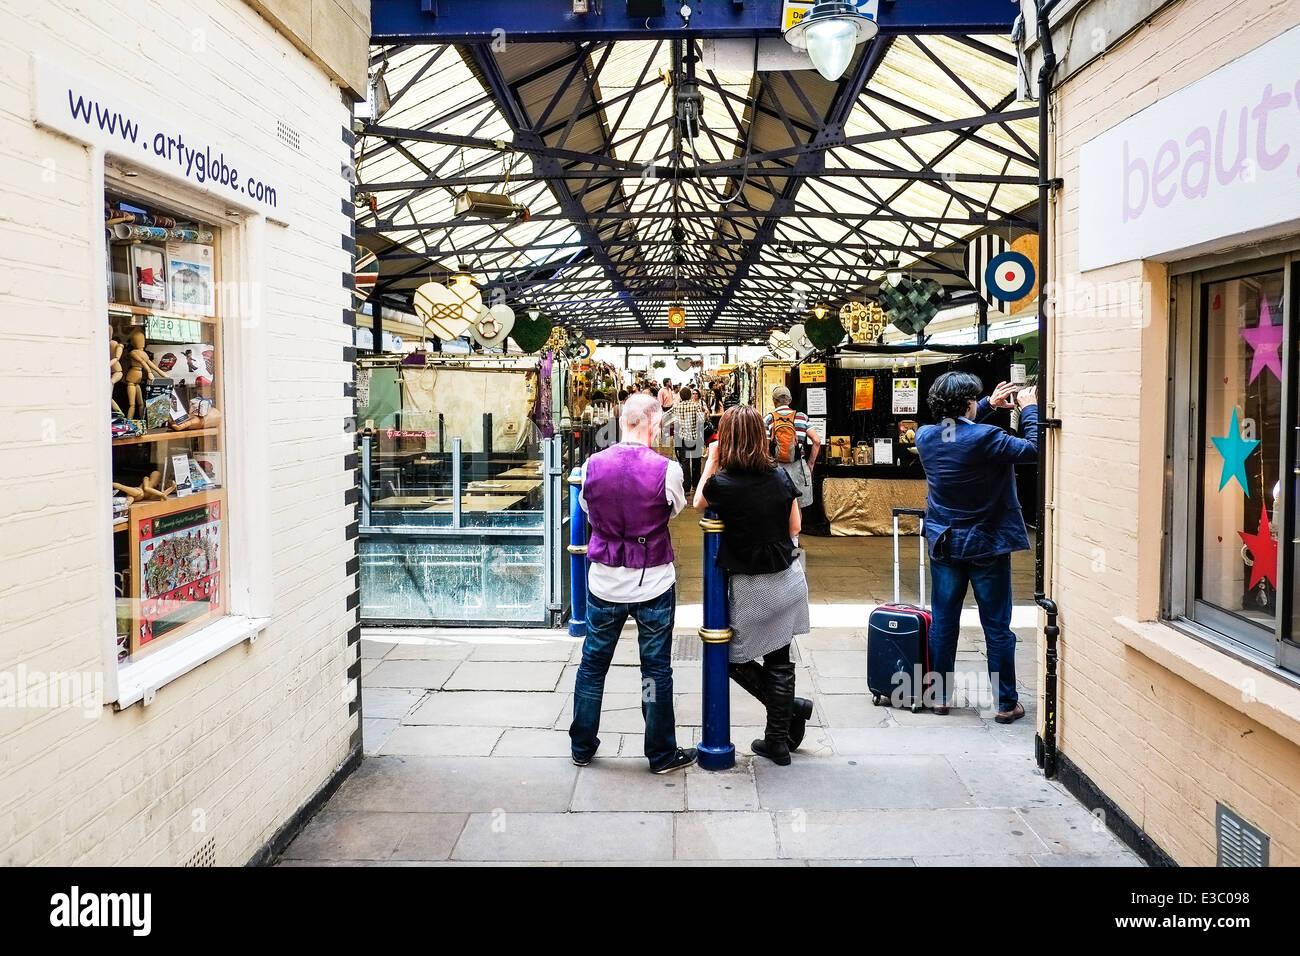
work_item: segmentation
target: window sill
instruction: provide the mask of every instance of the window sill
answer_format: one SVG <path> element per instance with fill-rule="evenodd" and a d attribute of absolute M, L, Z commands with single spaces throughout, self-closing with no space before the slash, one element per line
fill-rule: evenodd
<path fill-rule="evenodd" d="M 183 638 L 173 647 L 162 649 L 136 662 L 120 665 L 117 674 L 118 695 L 113 708 L 120 711 L 138 702 L 151 705 L 157 690 L 240 643 L 255 639 L 269 623 L 269 618 L 256 619 L 238 616 L 227 616 Z"/>
<path fill-rule="evenodd" d="M 1252 663 L 1234 656 L 1165 622 L 1138 622 L 1125 617 L 1115 617 L 1118 636 L 1126 645 L 1242 714 L 1273 730 L 1293 743 L 1300 743 L 1300 688 L 1290 675 L 1283 675 L 1270 665 Z"/>

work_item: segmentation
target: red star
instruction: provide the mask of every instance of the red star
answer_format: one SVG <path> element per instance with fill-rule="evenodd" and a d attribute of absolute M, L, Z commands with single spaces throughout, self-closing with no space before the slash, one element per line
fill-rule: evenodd
<path fill-rule="evenodd" d="M 1258 532 L 1256 534 L 1238 533 L 1249 549 L 1254 559 L 1249 587 L 1253 590 L 1261 579 L 1267 579 L 1276 590 L 1277 556 L 1278 558 L 1277 544 L 1272 538 L 1268 518 L 1268 509 L 1262 507 Z"/>

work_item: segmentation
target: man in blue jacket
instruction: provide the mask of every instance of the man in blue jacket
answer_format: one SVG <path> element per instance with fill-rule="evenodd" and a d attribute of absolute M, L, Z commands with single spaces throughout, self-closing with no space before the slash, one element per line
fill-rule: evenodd
<path fill-rule="evenodd" d="M 921 427 L 915 441 L 928 483 L 925 531 L 931 557 L 933 626 L 929 636 L 930 668 L 944 683 L 935 687 L 935 713 L 946 714 L 951 700 L 961 612 L 968 585 L 973 587 L 986 640 L 989 674 L 999 696 L 996 722 L 1010 723 L 1025 715 L 1016 690 L 1015 663 L 1016 638 L 1010 627 L 1013 603 L 1010 554 L 1030 547 L 1016 486 L 1014 464 L 1037 460 L 1038 414 L 1036 390 L 1000 383 L 989 398 L 979 399 L 983 386 L 978 376 L 955 370 L 939 376 L 928 393 L 928 404 L 938 424 Z M 1024 439 L 1013 436 L 997 426 L 979 423 L 996 409 L 1009 407 L 1020 405 Z"/>

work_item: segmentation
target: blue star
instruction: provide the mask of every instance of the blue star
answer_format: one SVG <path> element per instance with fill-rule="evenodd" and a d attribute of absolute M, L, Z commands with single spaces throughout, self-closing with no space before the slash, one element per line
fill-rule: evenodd
<path fill-rule="evenodd" d="M 1212 436 L 1211 440 L 1224 460 L 1221 471 L 1220 492 L 1230 480 L 1236 479 L 1246 495 L 1250 496 L 1245 466 L 1246 460 L 1262 442 L 1258 440 L 1247 440 L 1241 437 L 1237 409 L 1234 408 L 1229 434 L 1221 437 Z"/>

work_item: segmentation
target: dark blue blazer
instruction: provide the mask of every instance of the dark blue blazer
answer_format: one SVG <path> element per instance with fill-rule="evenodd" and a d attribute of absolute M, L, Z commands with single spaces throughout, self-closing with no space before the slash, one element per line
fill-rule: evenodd
<path fill-rule="evenodd" d="M 986 399 L 979 402 L 975 423 L 960 419 L 925 426 L 917 431 L 916 446 L 927 477 L 928 491 L 925 531 L 932 557 L 955 559 L 977 559 L 1030 548 L 1017 489 L 1013 465 L 1037 460 L 1038 408 L 1033 404 L 1021 410 L 1021 420 L 1025 438 L 1019 438 L 996 426 L 978 423 L 994 412 Z"/>

